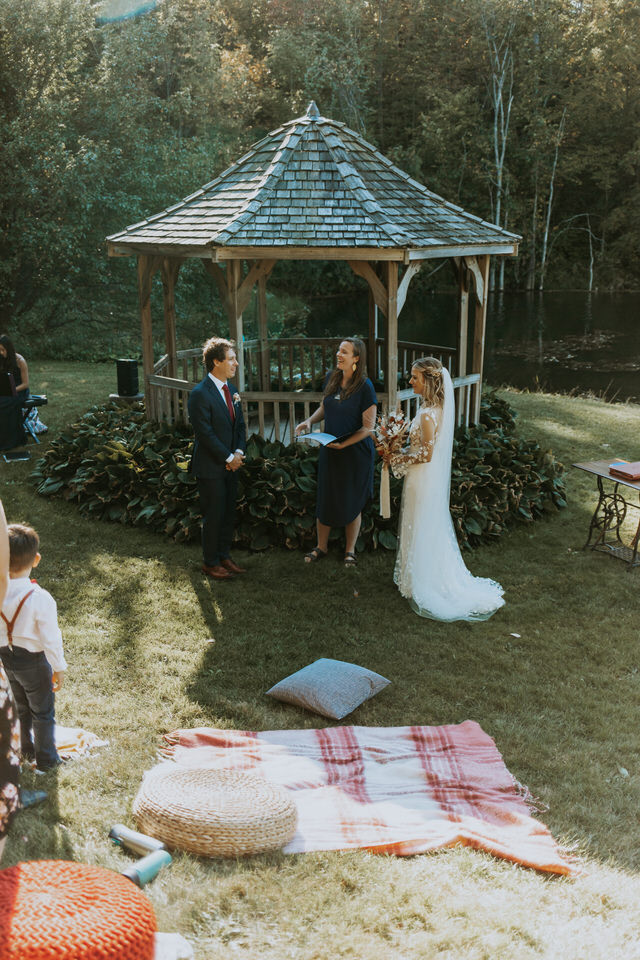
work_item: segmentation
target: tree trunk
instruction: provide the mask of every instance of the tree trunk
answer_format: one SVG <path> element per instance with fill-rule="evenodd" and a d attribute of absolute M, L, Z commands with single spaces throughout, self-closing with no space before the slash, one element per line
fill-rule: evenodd
<path fill-rule="evenodd" d="M 537 218 L 538 196 L 538 166 L 536 162 L 535 168 L 534 183 L 534 194 L 532 207 L 531 232 L 529 259 L 525 287 L 528 292 L 535 288 L 536 262 L 537 240 Z"/>
<path fill-rule="evenodd" d="M 547 264 L 547 253 L 550 224 L 554 193 L 555 180 L 559 150 L 564 131 L 566 112 L 566 107 L 563 111 L 557 132 L 552 170 L 550 179 L 548 200 L 542 244 L 539 290 L 543 291 Z"/>
<path fill-rule="evenodd" d="M 488 85 L 493 112 L 493 143 L 496 199 L 495 210 L 495 223 L 501 227 L 502 205 L 504 186 L 505 159 L 511 111 L 514 99 L 513 92 L 514 74 L 513 57 L 510 45 L 513 23 L 508 26 L 504 36 L 498 44 L 492 25 L 486 17 L 482 19 L 489 51 L 491 74 Z M 490 288 L 495 289 L 495 259 L 490 266 Z"/>

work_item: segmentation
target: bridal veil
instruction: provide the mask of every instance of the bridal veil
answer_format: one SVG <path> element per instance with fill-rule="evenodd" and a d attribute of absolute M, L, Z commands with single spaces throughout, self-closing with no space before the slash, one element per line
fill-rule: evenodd
<path fill-rule="evenodd" d="M 466 568 L 460 552 L 449 509 L 451 466 L 455 417 L 453 384 L 447 370 L 443 368 L 444 402 L 440 425 L 437 431 L 431 461 L 411 465 L 407 470 L 404 482 L 400 523 L 399 544 L 394 577 L 402 595 L 409 599 L 413 610 L 421 616 L 441 621 L 486 620 L 504 604 L 502 587 L 493 580 L 475 577 Z"/>

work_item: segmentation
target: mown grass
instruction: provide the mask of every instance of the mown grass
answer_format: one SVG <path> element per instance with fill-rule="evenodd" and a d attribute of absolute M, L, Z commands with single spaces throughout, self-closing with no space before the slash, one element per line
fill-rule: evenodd
<path fill-rule="evenodd" d="M 541 816 L 561 842 L 577 845 L 584 871 L 575 881 L 549 878 L 464 848 L 407 859 L 378 857 L 362 852 L 259 857 L 235 862 L 210 862 L 181 855 L 147 888 L 162 930 L 178 930 L 194 942 L 198 960 L 228 957 L 305 960 L 403 958 L 610 958 L 639 956 L 640 850 L 637 845 L 640 775 L 637 622 L 639 573 L 601 555 L 582 552 L 596 485 L 580 471 L 569 470 L 567 509 L 466 556 L 472 571 L 497 578 L 506 587 L 506 607 L 486 623 L 441 625 L 415 617 L 392 586 L 392 554 L 365 554 L 356 571 L 344 571 L 337 552 L 321 565 L 306 567 L 297 553 L 238 554 L 250 571 L 245 578 L 213 586 L 199 572 L 199 548 L 175 544 L 145 531 L 83 520 L 72 505 L 37 497 L 28 481 L 28 464 L 1 465 L 0 492 L 10 518 L 33 522 L 43 537 L 39 579 L 57 598 L 70 669 L 57 705 L 60 723 L 83 726 L 110 739 L 110 747 L 47 778 L 50 802 L 15 819 L 2 866 L 36 857 L 68 857 L 121 870 L 129 859 L 107 840 L 108 828 L 117 820 L 132 824 L 130 811 L 143 771 L 153 764 L 160 733 L 182 726 L 207 725 L 259 729 L 325 725 L 321 719 L 264 698 L 263 691 L 276 680 L 320 656 L 352 660 L 389 676 L 392 686 L 351 716 L 354 723 L 375 725 L 434 724 L 474 719 L 495 739 L 511 772 L 549 807 Z M 504 391 L 520 415 L 519 430 L 548 444 L 565 463 L 611 456 L 638 459 L 639 407 Z M 50 406 L 41 414 L 53 432 L 114 389 L 113 367 L 34 363 L 34 384 L 51 395 Z"/>

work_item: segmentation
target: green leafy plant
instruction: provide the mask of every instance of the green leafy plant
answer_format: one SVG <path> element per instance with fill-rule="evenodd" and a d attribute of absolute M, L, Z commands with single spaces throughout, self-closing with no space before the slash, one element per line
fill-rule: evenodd
<path fill-rule="evenodd" d="M 100 519 L 149 527 L 181 541 L 198 538 L 200 530 L 200 517 L 195 479 L 188 473 L 193 441 L 191 428 L 146 422 L 141 406 L 125 409 L 113 404 L 92 409 L 53 442 L 32 473 L 39 493 L 77 502 L 82 512 Z M 451 495 L 451 511 L 460 544 L 469 547 L 498 538 L 507 526 L 517 521 L 530 522 L 552 509 L 565 506 L 564 469 L 550 451 L 543 451 L 536 441 L 517 437 L 513 411 L 495 393 L 484 397 L 479 425 L 457 430 L 454 447 Z M 248 440 L 246 465 L 240 474 L 236 540 L 255 551 L 275 545 L 295 549 L 315 540 L 317 449 L 297 444 L 287 446 L 254 435 Z M 395 549 L 402 482 L 391 478 L 392 517 L 386 521 L 378 515 L 380 462 L 376 464 L 373 500 L 364 509 L 359 549 Z M 336 529 L 334 539 L 343 535 Z"/>

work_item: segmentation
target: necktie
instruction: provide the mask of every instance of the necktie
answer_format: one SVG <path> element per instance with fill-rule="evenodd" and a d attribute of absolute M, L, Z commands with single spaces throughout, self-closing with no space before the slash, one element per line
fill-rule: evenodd
<path fill-rule="evenodd" d="M 235 419 L 235 415 L 230 392 L 228 385 L 225 383 L 223 387 L 223 391 L 231 420 L 232 424 Z"/>

